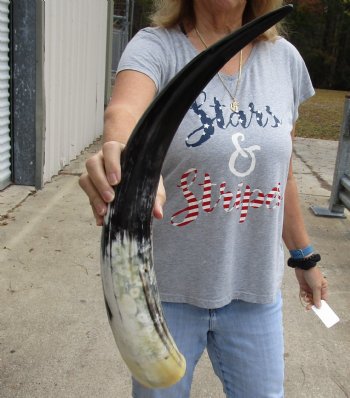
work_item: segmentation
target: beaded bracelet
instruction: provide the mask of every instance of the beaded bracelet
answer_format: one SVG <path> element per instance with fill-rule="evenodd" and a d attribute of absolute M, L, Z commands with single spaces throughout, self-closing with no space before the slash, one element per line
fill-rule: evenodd
<path fill-rule="evenodd" d="M 302 258 L 292 258 L 294 257 L 289 258 L 287 263 L 289 267 L 294 268 L 299 268 L 304 270 L 308 270 L 316 266 L 319 261 L 321 260 L 321 256 L 319 254 L 315 253 L 308 257 Z"/>

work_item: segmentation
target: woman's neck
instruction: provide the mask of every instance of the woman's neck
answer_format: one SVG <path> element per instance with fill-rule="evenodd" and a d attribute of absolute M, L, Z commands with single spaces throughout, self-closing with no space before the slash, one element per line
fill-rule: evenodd
<path fill-rule="evenodd" d="M 234 31 L 242 26 L 242 22 L 246 1 L 239 0 L 235 1 L 223 0 L 218 1 L 206 0 L 194 0 L 194 10 L 196 17 L 196 27 L 200 33 L 204 36 L 208 45 L 213 44 L 228 34 Z"/>

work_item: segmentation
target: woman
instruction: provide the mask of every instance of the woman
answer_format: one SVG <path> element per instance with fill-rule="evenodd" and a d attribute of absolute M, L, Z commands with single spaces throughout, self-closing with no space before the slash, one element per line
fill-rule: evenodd
<path fill-rule="evenodd" d="M 291 44 L 277 36 L 277 28 L 273 28 L 232 58 L 212 80 L 192 105 L 179 128 L 168 153 L 162 171 L 163 179 L 160 183 L 154 210 L 154 256 L 158 285 L 168 326 L 187 363 L 186 376 L 170 389 L 150 390 L 133 381 L 133 397 L 189 397 L 194 368 L 205 348 L 228 397 L 283 397 L 283 345 L 281 285 L 284 262 L 282 239 L 292 254 L 289 264 L 295 268 L 301 294 L 307 303 L 320 306 L 320 300 L 327 297 L 327 284 L 316 264 L 319 259 L 314 253 L 303 222 L 291 162 L 292 138 L 300 104 L 314 93 L 306 68 L 299 54 Z M 119 165 L 120 154 L 133 128 L 154 97 L 174 75 L 196 55 L 248 21 L 281 5 L 282 1 L 240 0 L 166 0 L 159 3 L 153 18 L 156 27 L 144 29 L 131 40 L 120 61 L 113 95 L 105 114 L 104 142 L 102 150 L 87 162 L 88 173 L 81 177 L 80 184 L 89 197 L 97 223 L 101 226 L 107 205 L 113 198 L 113 186 L 122 178 Z M 167 205 L 163 208 L 166 191 Z"/>

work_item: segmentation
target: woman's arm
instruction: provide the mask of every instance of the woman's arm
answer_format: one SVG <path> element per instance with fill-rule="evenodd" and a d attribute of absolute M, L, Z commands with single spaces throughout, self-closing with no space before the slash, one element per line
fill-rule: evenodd
<path fill-rule="evenodd" d="M 120 157 L 121 152 L 126 144 L 133 129 L 153 99 L 156 93 L 156 87 L 152 79 L 142 73 L 130 70 L 126 70 L 117 74 L 111 99 L 104 115 L 104 122 L 103 145 L 101 151 L 91 157 L 86 163 L 87 172 L 80 177 L 79 184 L 88 196 L 96 221 L 97 225 L 102 225 L 104 216 L 107 210 L 107 204 L 113 200 L 114 196 L 114 189 L 111 187 L 115 185 L 121 180 Z M 154 213 L 155 217 L 162 218 L 162 206 L 165 201 L 165 192 L 161 180 L 155 204 Z"/>
<path fill-rule="evenodd" d="M 125 144 L 127 141 L 133 129 L 153 99 L 156 93 L 156 87 L 154 82 L 146 75 L 140 72 L 129 70 L 125 70 L 118 73 L 116 77 L 111 99 L 106 109 L 104 119 L 104 142 L 114 141 L 118 141 Z"/>
<path fill-rule="evenodd" d="M 306 248 L 310 243 L 310 240 L 306 230 L 300 204 L 298 191 L 296 181 L 293 173 L 292 162 L 291 158 L 285 196 L 284 224 L 283 225 L 283 239 L 286 245 L 289 250 Z M 327 281 L 323 276 L 319 268 L 316 266 L 306 271 L 298 268 L 295 269 L 296 276 L 300 286 L 300 295 L 307 303 L 309 309 L 313 303 L 319 308 L 321 299 L 327 299 L 328 290 Z M 293 129 L 292 136 L 294 139 L 294 133 L 295 129 Z"/>

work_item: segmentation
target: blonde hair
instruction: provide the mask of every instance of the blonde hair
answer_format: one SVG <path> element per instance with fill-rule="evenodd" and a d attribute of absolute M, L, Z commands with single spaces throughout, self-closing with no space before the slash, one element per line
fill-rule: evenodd
<path fill-rule="evenodd" d="M 194 27 L 196 23 L 193 5 L 193 0 L 154 0 L 154 11 L 150 18 L 152 25 L 167 28 L 171 28 L 181 23 L 187 22 L 192 27 Z M 246 8 L 243 15 L 243 24 L 248 22 L 283 5 L 283 0 L 247 0 Z M 273 40 L 283 33 L 283 29 L 281 24 L 277 24 L 259 36 L 256 40 Z"/>

